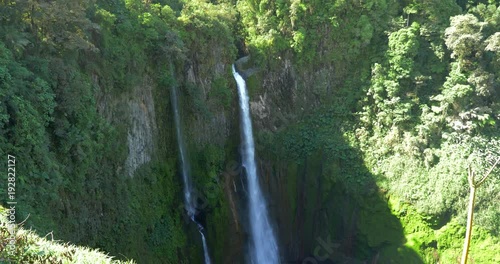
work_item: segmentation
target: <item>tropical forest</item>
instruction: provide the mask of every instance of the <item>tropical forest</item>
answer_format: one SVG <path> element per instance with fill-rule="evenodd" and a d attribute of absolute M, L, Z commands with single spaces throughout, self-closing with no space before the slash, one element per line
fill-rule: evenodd
<path fill-rule="evenodd" d="M 500 263 L 500 0 L 0 0 L 0 263 L 85 264 L 493 264 Z"/>

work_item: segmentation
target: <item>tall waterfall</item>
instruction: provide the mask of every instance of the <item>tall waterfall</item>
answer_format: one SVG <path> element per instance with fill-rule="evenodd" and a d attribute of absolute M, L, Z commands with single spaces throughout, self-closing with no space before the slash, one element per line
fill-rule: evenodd
<path fill-rule="evenodd" d="M 249 98 L 247 93 L 245 80 L 237 73 L 234 64 L 232 68 L 234 77 L 237 83 L 241 113 L 242 154 L 243 165 L 246 171 L 247 182 L 248 186 L 249 214 L 249 219 L 251 232 L 250 253 L 250 262 L 254 264 L 270 264 L 279 263 L 279 256 L 277 244 L 271 225 L 268 218 L 267 206 L 259 185 L 254 154 L 254 144 L 249 106 Z"/>
<path fill-rule="evenodd" d="M 177 91 L 175 86 L 172 86 L 171 93 L 172 102 L 174 113 L 174 120 L 176 128 L 177 139 L 181 162 L 182 170 L 182 174 L 184 185 L 184 198 L 185 206 L 187 213 L 189 217 L 197 226 L 202 239 L 204 254 L 205 264 L 211 264 L 211 262 L 206 241 L 205 236 L 203 232 L 204 230 L 201 224 L 197 222 L 195 218 L 196 208 L 196 202 L 193 196 L 193 191 L 190 176 L 190 169 L 185 149 L 181 126 L 180 114 L 179 112 Z"/>

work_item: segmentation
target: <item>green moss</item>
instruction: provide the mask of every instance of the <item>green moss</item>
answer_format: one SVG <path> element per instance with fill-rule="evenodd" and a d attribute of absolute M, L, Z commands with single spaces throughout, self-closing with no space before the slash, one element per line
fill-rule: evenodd
<path fill-rule="evenodd" d="M 451 220 L 447 225 L 436 231 L 440 259 L 445 263 L 452 263 L 461 256 L 465 235 L 465 224 L 461 224 L 455 220 Z M 469 258 L 476 263 L 499 263 L 500 259 L 500 242 L 497 238 L 493 236 L 483 228 L 474 225 L 472 233 L 472 238 L 469 253 Z"/>
<path fill-rule="evenodd" d="M 214 262 L 221 263 L 225 260 L 225 252 L 224 248 L 226 247 L 230 229 L 228 228 L 231 224 L 232 218 L 230 215 L 228 204 L 222 199 L 221 199 L 217 207 L 212 210 L 207 216 L 207 227 L 210 228 L 208 233 L 207 240 L 213 253 L 212 258 Z"/>
<path fill-rule="evenodd" d="M 174 159 L 167 159 L 160 162 L 154 161 L 140 167 L 136 172 L 133 178 L 127 178 L 121 185 L 117 186 L 122 205 L 118 208 L 117 217 L 112 228 L 101 234 L 101 244 L 106 248 L 111 248 L 113 252 L 124 254 L 147 263 L 177 263 L 190 257 L 186 251 L 187 239 L 181 215 L 183 213 L 178 194 L 182 188 L 176 178 L 176 164 Z M 117 232 L 121 236 L 114 236 Z"/>
<path fill-rule="evenodd" d="M 287 180 L 286 184 L 287 188 L 287 192 L 289 200 L 290 205 L 292 212 L 296 212 L 297 208 L 297 193 L 298 189 L 297 189 L 299 177 L 298 179 L 298 165 L 295 163 L 288 165 L 286 174 L 287 176 Z"/>
<path fill-rule="evenodd" d="M 394 264 L 404 263 L 413 264 L 423 264 L 422 260 L 416 252 L 410 248 L 400 245 L 390 245 L 392 246 L 385 247 L 381 250 L 378 261 L 381 263 Z"/>
<path fill-rule="evenodd" d="M 213 144 L 209 144 L 201 146 L 193 142 L 189 142 L 189 158 L 191 167 L 193 183 L 197 191 L 198 199 L 199 203 L 197 208 L 201 213 L 207 233 L 206 238 L 209 245 L 210 254 L 214 262 L 221 263 L 224 261 L 226 251 L 230 237 L 229 233 L 231 224 L 233 218 L 230 214 L 228 201 L 225 196 L 224 187 L 223 170 L 225 170 L 227 165 L 227 153 L 224 147 Z M 195 263 L 203 262 L 201 243 L 198 248 L 193 248 L 192 252 L 196 252 L 196 258 L 200 258 L 199 261 L 191 260 Z M 198 233 L 196 233 L 196 241 L 200 241 Z"/>
<path fill-rule="evenodd" d="M 303 202 L 305 202 L 303 210 L 304 210 L 304 231 L 302 239 L 309 241 L 315 241 L 316 235 L 318 235 L 314 232 L 318 227 L 314 225 L 317 221 L 316 217 L 317 215 L 316 213 L 319 209 L 322 198 L 322 194 L 317 191 L 319 183 L 318 181 L 322 173 L 323 155 L 321 149 L 306 159 L 305 163 L 302 167 L 302 171 L 301 174 L 305 174 L 307 178 L 302 184 L 304 185 L 302 190 L 307 198 L 305 198 Z M 299 177 L 303 177 L 302 175 Z"/>
<path fill-rule="evenodd" d="M 436 240 L 434 232 L 426 222 L 422 216 L 413 208 L 408 204 L 401 201 L 393 197 L 390 197 L 389 202 L 392 213 L 398 217 L 404 229 L 404 231 L 407 240 L 406 245 L 417 251 Z"/>
<path fill-rule="evenodd" d="M 461 256 L 465 233 L 465 225 L 458 223 L 456 219 L 451 220 L 438 230 L 434 230 L 431 225 L 427 220 L 428 217 L 417 212 L 415 208 L 409 204 L 403 202 L 392 196 L 389 200 L 392 213 L 398 217 L 403 227 L 406 240 L 405 246 L 414 250 L 423 259 L 425 263 L 453 263 Z M 477 263 L 497 263 L 500 258 L 498 254 L 500 247 L 498 239 L 493 236 L 482 228 L 475 226 L 473 229 L 473 236 L 470 251 L 470 257 Z"/>
<path fill-rule="evenodd" d="M 323 202 L 326 203 L 330 198 L 328 194 L 336 192 L 335 191 L 335 187 L 339 186 L 337 181 L 338 177 L 341 173 L 341 167 L 339 163 L 339 162 L 338 158 L 337 160 L 329 161 L 325 162 L 324 166 L 323 175 L 324 181 L 322 182 L 321 189 L 321 193 L 323 193 Z"/>
<path fill-rule="evenodd" d="M 257 96 L 257 95 L 261 94 L 263 89 L 262 84 L 262 75 L 257 73 L 257 74 L 250 76 L 246 79 L 246 83 L 248 92 L 248 94 L 251 100 L 255 100 Z"/>
<path fill-rule="evenodd" d="M 212 81 L 211 85 L 212 85 L 211 89 L 209 93 L 209 97 L 215 99 L 215 101 L 221 105 L 225 108 L 227 108 L 231 105 L 232 95 L 232 91 L 229 86 L 227 82 L 227 79 L 222 77 L 217 77 Z"/>
<path fill-rule="evenodd" d="M 384 198 L 376 195 L 371 195 L 373 196 L 365 197 L 364 204 L 361 209 L 358 224 L 358 228 L 360 232 L 365 238 L 369 246 L 374 248 L 379 247 L 387 243 L 389 244 L 398 245 L 402 244 L 404 240 L 403 233 L 403 228 L 397 218 L 393 216 L 388 208 Z"/>

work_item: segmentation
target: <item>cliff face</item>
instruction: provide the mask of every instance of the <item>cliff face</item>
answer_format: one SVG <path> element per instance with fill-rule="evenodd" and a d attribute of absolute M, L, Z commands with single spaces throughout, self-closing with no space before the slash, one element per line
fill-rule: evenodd
<path fill-rule="evenodd" d="M 351 259 L 356 256 L 360 261 L 375 258 L 384 243 L 393 248 L 401 247 L 403 242 L 402 227 L 390 213 L 376 185 L 359 158 L 345 158 L 332 156 L 324 146 L 316 146 L 306 153 L 290 153 L 298 144 L 317 144 L 294 138 L 300 129 L 310 130 L 311 137 L 329 136 L 333 144 L 342 145 L 344 149 L 337 154 L 352 155 L 356 153 L 342 137 L 338 135 L 345 118 L 326 113 L 326 122 L 331 122 L 333 126 L 330 131 L 315 131 L 315 124 L 305 124 L 302 129 L 296 127 L 319 109 L 324 96 L 334 90 L 333 86 L 339 84 L 338 76 L 328 68 L 297 74 L 290 59 L 284 59 L 282 64 L 273 71 L 260 70 L 246 79 L 250 90 L 252 115 L 257 146 L 257 159 L 261 184 L 268 199 L 269 207 L 279 240 L 282 256 L 287 261 L 300 261 L 309 257 L 317 260 L 336 259 Z M 245 180 L 239 162 L 239 110 L 237 106 L 236 87 L 229 70 L 230 64 L 216 67 L 220 62 L 214 57 L 215 65 L 194 65 L 189 67 L 183 78 L 183 96 L 185 132 L 190 143 L 190 157 L 194 166 L 193 175 L 198 186 L 200 216 L 207 225 L 209 244 L 217 260 L 225 263 L 242 262 L 245 254 L 245 242 L 248 238 L 246 214 Z M 378 215 L 383 223 L 377 228 L 391 235 L 384 240 L 371 244 L 364 241 L 371 233 L 364 227 L 368 214 Z M 211 96 L 215 81 L 223 78 L 230 93 L 231 104 L 222 107 L 216 98 Z M 348 176 L 355 177 L 350 169 L 358 166 L 359 179 L 367 182 L 359 185 L 364 188 L 355 192 L 341 181 Z M 195 101 L 203 111 L 195 111 L 186 107 Z M 208 72 L 210 77 L 203 77 L 194 72 Z M 326 240 L 332 248 L 323 248 Z M 240 71 L 251 67 L 240 65 Z M 361 196 L 374 203 L 366 202 Z M 194 95 L 189 89 L 197 91 Z"/>
<path fill-rule="evenodd" d="M 291 58 L 285 58 L 274 71 L 262 70 L 248 78 L 254 131 L 257 141 L 257 155 L 261 184 L 267 195 L 270 211 L 274 221 L 284 259 L 288 261 L 301 261 L 306 259 L 318 261 L 373 261 L 385 247 L 403 248 L 403 230 L 397 219 L 391 215 L 390 211 L 372 176 L 367 171 L 357 153 L 343 137 L 341 131 L 349 120 L 341 113 L 322 112 L 320 106 L 328 100 L 344 79 L 341 73 L 335 72 L 333 65 L 298 73 Z M 365 227 L 369 217 L 379 218 L 381 222 L 377 228 L 387 234 L 381 241 L 371 244 L 366 242 L 367 237 L 373 236 L 370 229 Z M 349 181 L 359 181 L 359 189 L 354 190 Z M 330 124 L 326 131 L 324 127 L 325 122 Z M 305 153 L 301 148 L 309 149 Z"/>
<path fill-rule="evenodd" d="M 19 212 L 22 216 L 35 215 L 27 221 L 41 232 L 49 232 L 57 228 L 56 237 L 101 248 L 113 253 L 153 263 L 190 261 L 196 263 L 201 259 L 199 238 L 189 223 L 183 221 L 182 191 L 170 95 L 171 86 L 179 87 L 182 121 L 198 198 L 199 219 L 207 228 L 207 237 L 213 257 L 219 262 L 241 262 L 244 257 L 247 235 L 245 180 L 239 165 L 240 133 L 236 86 L 231 73 L 231 65 L 237 58 L 236 53 L 249 54 L 244 38 L 245 30 L 236 6 L 230 3 L 212 4 L 194 1 L 169 5 L 137 1 L 105 1 L 69 3 L 54 0 L 48 5 L 26 4 L 0 6 L 12 19 L 3 19 L 2 29 L 10 33 L 1 36 L 2 83 L 9 91 L 1 99 L 2 145 L 1 152 L 15 151 L 23 154 L 19 158 L 26 161 L 20 171 L 26 207 Z M 279 56 L 275 53 L 267 58 L 256 55 L 245 67 L 257 69 L 248 79 L 261 179 L 277 229 L 284 258 L 294 260 L 308 256 L 317 231 L 311 232 L 314 226 L 321 225 L 310 212 L 312 204 L 322 209 L 321 176 L 324 162 L 309 157 L 322 151 L 315 147 L 306 153 L 299 149 L 308 146 L 297 124 L 320 107 L 343 79 L 337 63 L 311 67 L 298 67 L 299 60 L 286 51 Z M 53 20 L 54 14 L 66 23 Z"/>
<path fill-rule="evenodd" d="M 399 252 L 404 252 L 406 260 L 418 261 L 419 257 L 412 251 L 404 246 L 404 231 L 399 221 L 391 212 L 384 195 L 365 166 L 360 153 L 344 135 L 347 124 L 355 120 L 349 114 L 322 110 L 321 104 L 327 102 L 343 79 L 342 73 L 333 72 L 334 65 L 297 73 L 291 58 L 286 58 L 274 70 L 260 69 L 247 78 L 256 142 L 257 159 L 261 184 L 268 200 L 269 210 L 279 239 L 280 251 L 285 261 L 349 261 L 353 263 L 381 259 L 397 259 Z M 209 244 L 217 260 L 226 263 L 241 262 L 245 253 L 245 242 L 249 238 L 246 205 L 245 177 L 239 162 L 239 110 L 237 106 L 236 87 L 226 65 L 226 72 L 213 71 L 214 78 L 225 78 L 231 93 L 232 104 L 226 108 L 211 104 L 211 96 L 205 97 L 206 112 L 198 113 L 186 120 L 191 143 L 191 158 L 199 172 L 192 174 L 201 187 L 211 180 L 210 187 L 200 191 L 201 215 L 207 224 Z M 212 93 L 206 82 L 197 81 L 193 83 L 199 85 L 206 94 Z M 240 70 L 253 69 L 251 61 L 239 66 Z M 216 203 L 212 201 L 214 196 L 221 195 Z M 202 80 L 201 76 L 185 80 Z M 187 76 L 196 76 L 188 72 Z M 216 209 L 223 206 L 224 210 Z"/>

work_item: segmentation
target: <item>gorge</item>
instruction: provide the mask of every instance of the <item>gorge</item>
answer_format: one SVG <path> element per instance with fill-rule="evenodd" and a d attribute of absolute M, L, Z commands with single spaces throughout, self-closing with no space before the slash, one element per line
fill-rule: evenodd
<path fill-rule="evenodd" d="M 0 242 L 0 258 L 16 263 L 74 263 L 95 257 L 92 251 L 52 245 L 58 240 L 106 252 L 101 257 L 104 263 L 277 263 L 303 264 L 326 263 L 456 263 L 462 252 L 466 228 L 468 192 L 467 173 L 469 167 L 480 176 L 499 153 L 500 13 L 498 1 L 412 0 L 321 1 L 283 0 L 87 0 L 19 1 L 0 1 L 0 157 L 16 156 L 16 218 L 19 225 L 17 254 L 8 255 Z M 495 169 L 475 195 L 474 221 L 468 263 L 500 263 L 499 169 Z M 0 217 L 7 215 L 9 188 L 0 188 Z M 1 219 L 0 237 L 4 242 L 9 231 Z M 25 234 L 31 228 L 45 244 Z M 7 162 L 0 162 L 0 171 L 7 175 Z"/>

